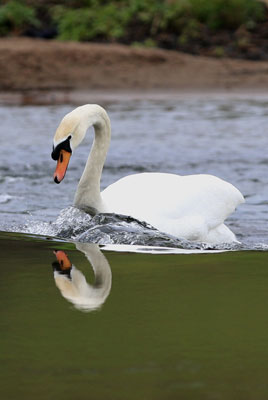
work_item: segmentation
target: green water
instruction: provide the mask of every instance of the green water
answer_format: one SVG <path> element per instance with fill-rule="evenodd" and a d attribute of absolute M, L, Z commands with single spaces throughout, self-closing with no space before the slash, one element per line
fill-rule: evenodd
<path fill-rule="evenodd" d="M 102 306 L 97 310 L 90 312 L 81 311 L 64 298 L 55 284 L 51 263 L 56 260 L 52 249 L 64 249 L 73 264 L 85 275 L 88 282 L 94 284 L 94 274 L 86 257 L 74 244 L 3 233 L 0 236 L 1 265 L 0 270 L 1 343 L 0 360 L 0 395 L 2 399 L 116 400 L 201 399 L 228 399 L 255 400 L 268 398 L 268 292 L 268 252 L 229 252 L 214 254 L 174 255 L 161 255 L 122 253 L 103 251 L 112 273 L 112 286 Z M 95 287 L 101 286 L 97 279 Z"/>

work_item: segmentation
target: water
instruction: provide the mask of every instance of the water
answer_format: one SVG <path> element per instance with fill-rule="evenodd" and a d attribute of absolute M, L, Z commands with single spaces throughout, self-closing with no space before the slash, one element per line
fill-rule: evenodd
<path fill-rule="evenodd" d="M 1 307 L 0 330 L 1 349 L 0 358 L 0 398 L 14 400 L 55 399 L 134 400 L 147 399 L 162 400 L 166 399 L 205 400 L 262 400 L 268 398 L 267 373 L 268 348 L 267 343 L 268 321 L 267 315 L 268 253 L 253 251 L 212 253 L 208 254 L 132 254 L 128 252 L 108 251 L 102 246 L 78 243 L 74 244 L 19 234 L 1 233 L 0 238 L 1 263 L 0 268 L 0 301 Z M 79 271 L 87 283 L 81 284 L 84 296 L 68 295 L 53 269 L 56 261 L 54 249 L 64 251 L 73 265 L 73 271 Z"/>
<path fill-rule="evenodd" d="M 249 248 L 259 247 L 268 242 L 267 224 L 268 220 L 267 165 L 267 136 L 268 96 L 191 95 L 185 96 L 181 95 L 147 100 L 125 100 L 121 102 L 102 102 L 109 114 L 112 124 L 112 141 L 102 177 L 102 189 L 124 175 L 145 171 L 158 171 L 182 174 L 208 173 L 213 174 L 230 182 L 240 189 L 246 199 L 246 204 L 240 206 L 227 222 L 240 241 Z M 48 222 L 55 221 L 62 209 L 66 209 L 67 218 L 71 216 L 69 207 L 72 203 L 76 186 L 83 170 L 92 140 L 92 133 L 87 135 L 85 142 L 78 148 L 72 160 L 62 185 L 55 185 L 52 178 L 55 163 L 50 157 L 53 136 L 61 118 L 75 106 L 68 105 L 48 106 L 0 107 L 1 131 L 0 144 L 1 148 L 0 171 L 0 229 L 48 235 L 60 235 L 60 229 L 55 229 Z M 94 240 L 101 243 L 106 239 L 102 237 Z M 78 239 L 71 231 L 69 238 Z M 150 245 L 159 245 L 159 242 L 153 243 L 150 237 Z M 141 240 L 141 244 L 146 244 L 146 240 Z M 125 243 L 133 243 L 130 239 Z M 94 241 L 91 234 L 90 241 Z M 116 238 L 111 241 L 117 243 Z M 133 232 L 134 242 L 136 237 Z"/>
<path fill-rule="evenodd" d="M 126 217 L 111 215 L 98 215 L 92 218 L 71 206 L 77 182 L 82 172 L 92 139 L 88 134 L 85 144 L 76 151 L 64 181 L 59 185 L 54 184 L 52 177 L 55 166 L 50 154 L 55 129 L 63 115 L 74 107 L 67 105 L 51 106 L 0 107 L 1 132 L 0 185 L 0 230 L 12 232 L 0 232 L 0 301 L 1 307 L 0 330 L 0 397 L 12 400 L 54 399 L 135 400 L 145 399 L 226 400 L 262 400 L 268 397 L 267 374 L 267 316 L 268 257 L 267 208 L 267 114 L 268 96 L 191 96 L 160 99 L 102 103 L 108 110 L 113 126 L 112 143 L 103 174 L 102 188 L 124 175 L 144 171 L 160 171 L 184 174 L 211 173 L 229 181 L 239 188 L 247 200 L 227 221 L 242 243 L 235 246 L 220 245 L 217 250 L 203 244 L 184 241 L 164 235 L 146 224 Z"/>

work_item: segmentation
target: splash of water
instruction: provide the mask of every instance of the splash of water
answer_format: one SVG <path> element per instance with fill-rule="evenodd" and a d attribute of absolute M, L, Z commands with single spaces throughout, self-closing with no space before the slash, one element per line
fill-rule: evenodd
<path fill-rule="evenodd" d="M 115 214 L 108 214 L 104 213 L 93 216 L 72 206 L 62 210 L 56 220 L 50 223 L 44 222 L 30 222 L 23 226 L 12 228 L 13 231 L 45 236 L 49 236 L 86 243 L 96 243 L 102 245 L 125 245 L 154 247 L 196 250 L 217 250 L 222 251 L 231 250 L 235 251 L 242 250 L 268 250 L 268 246 L 264 244 L 249 245 L 244 243 L 225 243 L 214 245 L 203 243 L 192 242 L 182 239 L 180 239 L 159 231 L 152 226 L 144 222 L 139 221 L 131 217 Z"/>

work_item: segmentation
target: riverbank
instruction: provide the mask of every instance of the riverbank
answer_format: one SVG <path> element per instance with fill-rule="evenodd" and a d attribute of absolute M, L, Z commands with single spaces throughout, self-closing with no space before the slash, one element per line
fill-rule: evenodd
<path fill-rule="evenodd" d="M 268 90 L 268 61 L 254 61 L 223 58 L 219 59 L 192 55 L 171 51 L 156 49 L 135 48 L 116 44 L 109 45 L 103 44 L 51 41 L 35 39 L 15 38 L 0 39 L 0 90 L 2 97 L 9 93 L 32 93 L 36 91 L 51 92 L 49 91 L 60 92 L 99 90 L 169 90 L 182 91 L 246 91 L 251 90 L 264 91 Z"/>

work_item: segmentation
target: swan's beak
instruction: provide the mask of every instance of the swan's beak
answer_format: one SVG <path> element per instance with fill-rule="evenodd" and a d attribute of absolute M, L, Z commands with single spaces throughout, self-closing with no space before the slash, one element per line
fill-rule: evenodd
<path fill-rule="evenodd" d="M 68 165 L 71 155 L 71 153 L 67 151 L 62 149 L 60 152 L 59 157 L 57 161 L 57 165 L 54 174 L 54 182 L 58 184 L 62 181 L 65 175 Z"/>
<path fill-rule="evenodd" d="M 54 253 L 56 257 L 59 264 L 60 270 L 62 271 L 66 271 L 71 269 L 72 265 L 68 257 L 64 251 L 59 250 L 55 250 Z"/>

